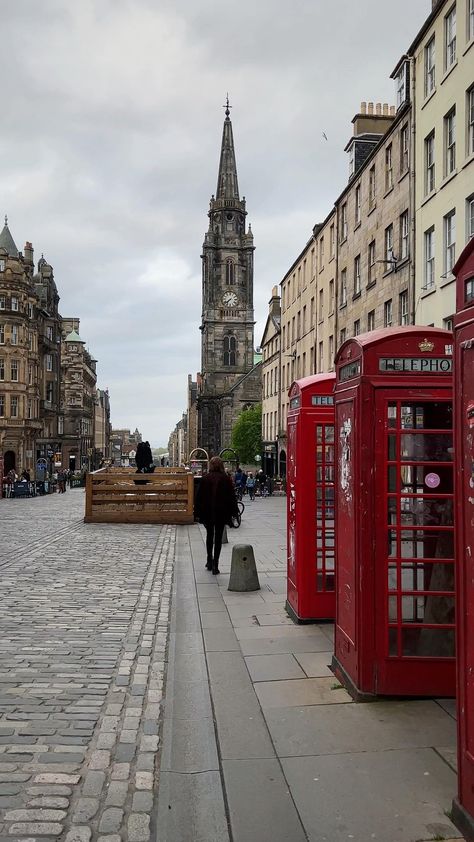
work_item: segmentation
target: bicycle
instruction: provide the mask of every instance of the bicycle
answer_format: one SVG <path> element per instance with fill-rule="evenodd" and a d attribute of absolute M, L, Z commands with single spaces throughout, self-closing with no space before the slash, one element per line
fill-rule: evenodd
<path fill-rule="evenodd" d="M 242 515 L 245 509 L 245 507 L 244 503 L 240 500 L 238 500 L 237 505 L 238 510 L 238 514 L 233 518 L 234 525 L 234 529 L 240 527 Z"/>

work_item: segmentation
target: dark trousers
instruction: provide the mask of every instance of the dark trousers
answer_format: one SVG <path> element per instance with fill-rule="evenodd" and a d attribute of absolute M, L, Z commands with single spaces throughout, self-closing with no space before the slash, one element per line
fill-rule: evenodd
<path fill-rule="evenodd" d="M 208 523 L 205 525 L 206 531 L 207 564 L 214 569 L 217 569 L 222 545 L 222 539 L 224 528 L 224 523 Z"/>

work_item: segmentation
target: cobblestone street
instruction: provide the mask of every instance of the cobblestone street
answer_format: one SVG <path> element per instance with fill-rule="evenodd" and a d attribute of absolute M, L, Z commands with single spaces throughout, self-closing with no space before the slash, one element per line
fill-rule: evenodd
<path fill-rule="evenodd" d="M 154 768 L 159 739 L 159 717 L 162 692 L 175 538 L 174 527 L 83 525 L 84 492 L 78 489 L 50 497 L 0 501 L 1 566 L 0 663 L 0 831 L 2 838 L 53 839 L 63 834 L 67 842 L 87 842 L 91 837 L 109 842 L 148 842 L 154 794 Z"/>

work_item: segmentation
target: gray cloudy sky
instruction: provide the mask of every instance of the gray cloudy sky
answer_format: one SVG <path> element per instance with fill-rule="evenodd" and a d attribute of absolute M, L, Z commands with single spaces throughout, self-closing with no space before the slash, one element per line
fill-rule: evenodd
<path fill-rule="evenodd" d="M 390 73 L 430 11 L 430 0 L 335 0 L 241 0 L 237 3 L 192 0 L 1 0 L 2 18 L 1 80 L 3 93 L 0 138 L 0 211 L 7 213 L 18 249 L 31 239 L 37 260 L 43 252 L 54 268 L 63 316 L 80 316 L 82 336 L 98 361 L 98 385 L 110 390 L 113 426 L 138 427 L 154 446 L 164 445 L 186 406 L 187 372 L 195 374 L 200 368 L 200 252 L 207 221 L 208 201 L 216 186 L 225 94 L 229 90 L 241 194 L 245 195 L 256 244 L 255 283 L 256 345 L 260 342 L 272 285 L 277 284 L 307 241 L 314 223 L 324 218 L 347 179 L 346 145 L 361 100 L 395 101 Z"/>

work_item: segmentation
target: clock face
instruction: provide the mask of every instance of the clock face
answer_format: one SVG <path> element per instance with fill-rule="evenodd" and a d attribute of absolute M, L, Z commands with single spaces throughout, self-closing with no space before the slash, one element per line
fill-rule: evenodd
<path fill-rule="evenodd" d="M 226 292 L 223 296 L 223 302 L 225 306 L 234 307 L 236 306 L 237 302 L 237 295 L 233 292 Z"/>

